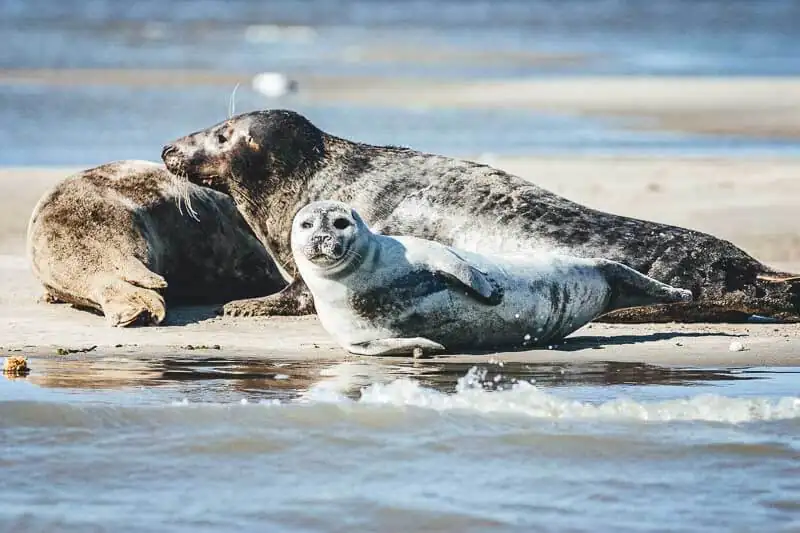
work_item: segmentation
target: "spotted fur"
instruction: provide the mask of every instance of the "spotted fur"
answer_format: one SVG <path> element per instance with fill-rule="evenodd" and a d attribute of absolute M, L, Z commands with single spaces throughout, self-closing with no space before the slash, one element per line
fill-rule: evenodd
<path fill-rule="evenodd" d="M 351 203 L 371 226 L 380 232 L 424 238 L 476 252 L 548 251 L 583 257 L 602 257 L 622 263 L 663 283 L 689 288 L 696 299 L 692 304 L 644 311 L 632 310 L 615 316 L 622 321 L 703 320 L 734 320 L 757 314 L 793 321 L 800 320 L 800 284 L 795 276 L 771 269 L 727 241 L 697 231 L 597 211 L 565 199 L 523 179 L 483 164 L 394 147 L 382 147 L 353 142 L 322 132 L 303 116 L 286 110 L 268 110 L 239 115 L 213 127 L 176 140 L 165 148 L 164 159 L 169 168 L 196 183 L 208 182 L 212 187 L 231 193 L 242 214 L 279 263 L 287 280 L 297 277 L 289 245 L 292 215 L 309 202 L 328 199 Z M 311 313 L 310 298 L 302 298 L 302 281 L 298 279 L 286 293 L 241 304 L 234 302 L 225 307 L 232 314 Z"/>

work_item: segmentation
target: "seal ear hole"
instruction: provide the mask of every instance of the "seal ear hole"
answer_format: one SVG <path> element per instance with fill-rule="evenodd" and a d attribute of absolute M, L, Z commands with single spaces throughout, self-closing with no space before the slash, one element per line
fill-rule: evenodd
<path fill-rule="evenodd" d="M 224 133 L 223 132 L 219 132 L 216 134 L 216 138 L 219 144 L 224 144 L 226 143 L 228 139 Z"/>
<path fill-rule="evenodd" d="M 336 218 L 333 223 L 333 227 L 339 230 L 343 230 L 347 228 L 351 225 L 350 221 L 344 218 Z"/>

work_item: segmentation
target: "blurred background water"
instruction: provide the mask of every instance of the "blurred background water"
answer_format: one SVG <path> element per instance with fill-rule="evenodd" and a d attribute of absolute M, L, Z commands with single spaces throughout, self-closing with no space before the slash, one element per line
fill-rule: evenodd
<path fill-rule="evenodd" d="M 347 78 L 441 80 L 510 79 L 602 75 L 637 76 L 786 76 L 800 74 L 800 4 L 792 1 L 673 0 L 658 2 L 607 0 L 525 1 L 507 0 L 421 1 L 337 0 L 262 2 L 243 0 L 154 1 L 80 0 L 1 0 L 0 9 L 0 165 L 90 165 L 121 158 L 157 159 L 163 142 L 226 119 L 229 95 L 238 81 L 244 82 L 237 94 L 238 110 L 289 106 L 308 115 L 317 125 L 335 134 L 377 144 L 399 144 L 452 155 L 508 154 L 665 154 L 710 155 L 799 154 L 797 139 L 768 136 L 699 135 L 638 128 L 611 118 L 529 110 L 417 108 L 385 102 L 380 106 L 303 99 L 304 84 L 297 95 L 271 99 L 252 90 L 249 81 L 259 72 L 276 72 L 303 79 Z M 200 74 L 191 81 L 179 81 L 186 70 Z M 90 69 L 92 75 L 64 75 L 76 69 Z M 118 69 L 134 72 L 133 78 L 119 79 Z"/>

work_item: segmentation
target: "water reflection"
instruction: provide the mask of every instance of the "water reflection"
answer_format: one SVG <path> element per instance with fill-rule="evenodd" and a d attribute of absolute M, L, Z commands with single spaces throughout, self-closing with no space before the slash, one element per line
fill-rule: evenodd
<path fill-rule="evenodd" d="M 713 369 L 670 367 L 630 362 L 535 363 L 503 362 L 490 359 L 481 363 L 467 362 L 400 361 L 395 358 L 360 358 L 348 360 L 275 360 L 231 358 L 193 353 L 189 355 L 157 357 L 103 356 L 72 358 L 31 358 L 32 373 L 27 378 L 16 378 L 46 389 L 99 390 L 118 390 L 134 388 L 169 391 L 192 401 L 224 401 L 236 398 L 260 400 L 285 400 L 303 399 L 312 393 L 316 396 L 327 391 L 357 399 L 362 388 L 375 383 L 384 383 L 399 378 L 417 380 L 425 387 L 447 393 L 454 392 L 458 382 L 472 367 L 479 367 L 484 388 L 491 390 L 507 389 L 519 381 L 534 382 L 537 386 L 550 387 L 636 385 L 671 385 L 692 386 L 724 381 L 767 379 L 772 374 L 744 369 Z"/>

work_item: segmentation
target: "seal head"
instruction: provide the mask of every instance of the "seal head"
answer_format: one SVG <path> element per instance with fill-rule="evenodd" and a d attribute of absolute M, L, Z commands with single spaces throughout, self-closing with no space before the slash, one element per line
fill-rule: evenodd
<path fill-rule="evenodd" d="M 292 250 L 297 260 L 305 263 L 305 267 L 321 277 L 336 278 L 353 271 L 361 265 L 369 248 L 370 230 L 355 210 L 343 203 L 331 201 L 323 201 L 307 205 L 296 214 L 293 220 L 291 239 Z"/>
<path fill-rule="evenodd" d="M 208 129 L 190 134 L 163 147 L 162 158 L 169 170 L 174 174 L 185 178 L 194 183 L 236 196 L 236 192 L 256 188 L 268 193 L 271 182 L 280 181 L 286 177 L 306 173 L 320 160 L 323 152 L 322 132 L 303 116 L 295 112 L 284 110 L 265 110 L 235 116 Z"/>

